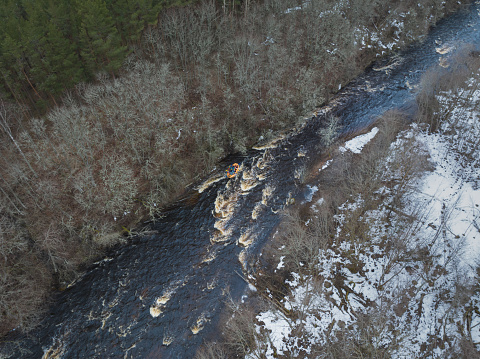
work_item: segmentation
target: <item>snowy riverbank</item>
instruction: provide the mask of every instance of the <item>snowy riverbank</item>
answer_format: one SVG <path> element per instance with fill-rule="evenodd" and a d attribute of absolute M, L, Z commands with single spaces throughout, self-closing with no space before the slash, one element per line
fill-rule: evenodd
<path fill-rule="evenodd" d="M 330 246 L 318 250 L 318 259 L 313 270 L 292 273 L 287 281 L 290 293 L 277 305 L 256 315 L 257 346 L 246 358 L 259 358 L 262 352 L 269 358 L 322 358 L 355 352 L 363 357 L 419 358 L 455 357 L 459 355 L 476 355 L 480 342 L 480 288 L 479 284 L 480 240 L 480 177 L 479 154 L 480 122 L 476 106 L 480 93 L 474 80 L 466 82 L 464 89 L 436 96 L 441 106 L 437 115 L 444 115 L 439 131 L 431 132 L 423 124 L 413 124 L 396 137 L 379 171 L 379 185 L 372 193 L 358 192 L 342 204 L 335 215 L 336 230 Z M 361 151 L 370 139 L 374 141 L 378 128 L 354 139 L 340 147 L 341 157 L 349 150 L 362 157 Z M 311 217 L 304 225 L 310 226 L 325 201 L 313 195 Z M 277 259 L 279 271 L 288 261 L 288 254 L 282 256 L 282 245 Z M 357 228 L 361 223 L 363 230 Z"/>

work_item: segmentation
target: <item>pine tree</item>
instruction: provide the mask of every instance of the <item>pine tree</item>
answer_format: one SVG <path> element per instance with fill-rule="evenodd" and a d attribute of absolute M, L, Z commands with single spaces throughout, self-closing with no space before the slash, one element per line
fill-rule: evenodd
<path fill-rule="evenodd" d="M 77 16 L 76 10 L 73 5 L 69 0 L 49 0 L 48 11 L 50 17 L 50 21 L 47 25 L 47 33 L 44 41 L 47 54 L 58 67 L 57 74 L 61 75 L 61 81 L 64 87 L 68 88 L 85 79 L 85 72 L 84 67 L 81 61 L 79 43 L 78 44 L 79 19 Z"/>
<path fill-rule="evenodd" d="M 121 38 L 115 26 L 115 24 L 103 0 L 90 0 L 80 1 L 77 2 L 77 11 L 80 18 L 80 24 L 79 41 L 81 45 L 81 55 L 88 71 L 92 74 L 99 70 L 104 69 L 113 74 L 119 69 L 127 53 L 127 47 L 121 45 Z"/>
<path fill-rule="evenodd" d="M 2 80 L 4 84 L 4 92 L 11 93 L 14 97 L 21 96 L 22 85 L 21 76 L 22 61 L 21 60 L 21 47 L 18 42 L 6 33 L 0 43 L 0 71 L 2 75 Z"/>
<path fill-rule="evenodd" d="M 0 3 L 0 20 L 2 24 L 0 28 L 0 72 L 2 76 L 0 80 L 3 82 L 5 92 L 11 94 L 14 98 L 18 98 L 22 97 L 22 91 L 26 81 L 23 76 L 22 71 L 25 62 L 25 58 L 23 53 L 24 45 L 21 36 L 21 24 L 24 15 L 24 11 L 20 3 L 8 0 Z"/>
<path fill-rule="evenodd" d="M 51 71 L 49 60 L 46 56 L 42 44 L 46 35 L 46 25 L 48 22 L 48 15 L 45 9 L 45 1 L 39 1 L 25 0 L 23 3 L 26 14 L 26 18 L 21 25 L 22 39 L 25 45 L 25 55 L 28 61 L 25 70 L 26 75 L 37 93 L 42 90 L 47 92 L 52 83 L 56 81 L 55 74 Z M 39 98 L 42 95 L 38 94 Z"/>
<path fill-rule="evenodd" d="M 41 45 L 44 56 L 45 71 L 47 76 L 41 85 L 42 89 L 55 95 L 60 93 L 64 90 L 69 88 L 80 81 L 84 78 L 83 68 L 79 58 L 75 52 L 75 45 L 71 43 L 64 37 L 61 31 L 51 20 L 46 26 L 47 31 L 45 35 L 41 40 Z"/>
<path fill-rule="evenodd" d="M 161 7 L 161 5 L 154 5 L 152 0 L 107 0 L 106 4 L 112 15 L 115 20 L 116 27 L 120 34 L 124 43 L 130 43 L 138 41 L 140 39 L 141 33 L 148 24 L 155 24 Z"/>

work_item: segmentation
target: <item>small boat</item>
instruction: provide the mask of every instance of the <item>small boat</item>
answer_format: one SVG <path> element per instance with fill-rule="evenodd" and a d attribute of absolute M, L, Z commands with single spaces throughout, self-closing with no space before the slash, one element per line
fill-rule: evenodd
<path fill-rule="evenodd" d="M 239 169 L 239 167 L 238 163 L 235 163 L 231 165 L 226 169 L 226 177 L 231 178 L 235 177 Z"/>

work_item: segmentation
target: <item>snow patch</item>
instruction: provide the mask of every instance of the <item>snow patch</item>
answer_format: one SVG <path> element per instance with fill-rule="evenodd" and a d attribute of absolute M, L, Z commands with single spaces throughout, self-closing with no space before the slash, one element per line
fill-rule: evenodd
<path fill-rule="evenodd" d="M 375 127 L 369 132 L 365 134 L 361 135 L 360 135 L 346 142 L 345 145 L 339 148 L 341 152 L 346 152 L 348 149 L 352 152 L 357 154 L 361 152 L 364 146 L 373 139 L 378 132 L 379 128 Z"/>

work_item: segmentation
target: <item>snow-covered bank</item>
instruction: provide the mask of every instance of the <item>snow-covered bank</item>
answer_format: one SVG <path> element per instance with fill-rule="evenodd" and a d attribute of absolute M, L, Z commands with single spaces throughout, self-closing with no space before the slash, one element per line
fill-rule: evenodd
<path fill-rule="evenodd" d="M 479 281 L 480 247 L 480 153 L 479 149 L 480 125 L 476 104 L 480 94 L 472 80 L 466 83 L 465 90 L 438 95 L 441 114 L 446 114 L 438 131 L 433 133 L 423 124 L 414 124 L 398 135 L 378 171 L 378 186 L 370 193 L 360 192 L 351 197 L 339 207 L 335 214 L 336 234 L 328 248 L 320 248 L 313 271 L 291 274 L 292 280 L 286 280 L 291 292 L 280 302 L 284 310 L 279 310 L 277 305 L 257 315 L 256 332 L 267 338 L 257 345 L 246 358 L 309 358 L 344 357 L 357 353 L 369 358 L 428 358 L 475 356 L 480 348 L 480 288 Z M 340 150 L 344 156 L 348 149 L 358 154 L 367 143 L 360 140 L 372 140 L 377 132 L 373 131 L 344 145 Z M 314 222 L 320 207 L 325 205 L 320 201 L 310 213 Z M 280 250 L 282 267 L 288 260 Z"/>

